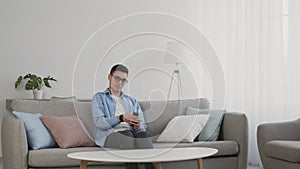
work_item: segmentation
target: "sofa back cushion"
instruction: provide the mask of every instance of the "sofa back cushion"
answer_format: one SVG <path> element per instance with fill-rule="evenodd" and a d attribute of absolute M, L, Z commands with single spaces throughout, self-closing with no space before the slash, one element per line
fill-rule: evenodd
<path fill-rule="evenodd" d="M 78 116 L 86 127 L 91 137 L 92 136 L 93 138 L 94 134 L 94 131 L 95 127 L 92 116 L 92 108 L 91 110 L 92 104 L 91 106 L 91 101 L 79 101 L 74 104 L 75 111 Z"/>
<path fill-rule="evenodd" d="M 201 98 L 197 99 L 178 100 L 166 101 L 141 101 L 139 102 L 142 109 L 144 113 L 145 120 L 148 126 L 148 130 L 152 137 L 153 136 L 157 136 L 162 133 L 162 132 L 165 128 L 170 120 L 177 116 L 181 115 L 185 115 L 186 110 L 187 106 L 193 107 L 201 109 L 206 109 L 210 108 L 210 102 L 205 98 Z"/>
<path fill-rule="evenodd" d="M 41 113 L 42 115 L 53 116 L 63 116 L 74 115 L 75 111 L 73 102 L 69 101 L 59 101 L 61 102 L 54 101 L 56 102 L 45 100 L 39 100 L 21 99 L 16 99 L 12 100 L 7 100 L 7 109 L 12 112 L 13 111 L 25 112 L 30 113 Z"/>
<path fill-rule="evenodd" d="M 95 127 L 92 119 L 91 104 L 91 100 L 63 101 L 36 100 L 18 99 L 12 100 L 7 100 L 7 109 L 10 111 L 18 111 L 32 113 L 40 113 L 46 116 L 60 116 L 78 115 L 79 117 L 85 125 L 91 136 L 94 136 L 93 132 Z M 149 133 L 153 136 L 158 136 L 164 129 L 170 120 L 174 117 L 180 115 L 185 115 L 187 105 L 188 106 L 201 109 L 206 109 L 210 108 L 210 102 L 205 98 L 200 98 L 198 99 L 194 99 L 167 101 L 139 101 L 141 107 L 144 113 L 145 120 L 148 126 Z"/>

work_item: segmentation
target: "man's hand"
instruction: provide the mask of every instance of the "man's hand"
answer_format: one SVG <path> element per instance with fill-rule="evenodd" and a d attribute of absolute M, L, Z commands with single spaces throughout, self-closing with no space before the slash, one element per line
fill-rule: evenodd
<path fill-rule="evenodd" d="M 133 124 L 134 126 L 135 131 L 136 130 L 140 130 L 141 126 L 140 120 L 138 123 Z"/>
<path fill-rule="evenodd" d="M 128 114 L 123 114 L 123 118 L 124 122 L 126 122 L 130 124 L 134 125 L 134 129 L 137 130 L 139 130 L 141 127 L 141 122 L 139 118 L 137 118 L 139 117 L 132 114 L 134 113 L 126 113 Z"/>

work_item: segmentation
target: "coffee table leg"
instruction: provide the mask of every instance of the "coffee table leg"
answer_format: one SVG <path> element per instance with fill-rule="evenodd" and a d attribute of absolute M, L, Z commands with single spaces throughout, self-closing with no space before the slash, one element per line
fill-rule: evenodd
<path fill-rule="evenodd" d="M 81 159 L 80 168 L 81 169 L 86 169 L 87 167 L 88 161 L 82 160 Z"/>
<path fill-rule="evenodd" d="M 203 162 L 202 158 L 200 158 L 197 160 L 198 164 L 198 169 L 203 169 Z"/>
<path fill-rule="evenodd" d="M 155 165 L 156 165 L 156 169 L 162 169 L 161 162 L 156 162 Z"/>

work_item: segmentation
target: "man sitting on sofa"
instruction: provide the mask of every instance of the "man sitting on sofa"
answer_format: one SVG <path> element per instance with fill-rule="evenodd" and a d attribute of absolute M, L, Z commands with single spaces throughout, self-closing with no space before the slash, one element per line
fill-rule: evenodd
<path fill-rule="evenodd" d="M 132 149 L 139 148 L 137 149 L 149 148 L 153 148 L 151 140 L 147 138 L 147 134 L 146 130 L 147 128 L 146 124 L 144 120 L 143 113 L 138 102 L 134 98 L 123 93 L 122 90 L 124 86 L 127 82 L 128 70 L 124 65 L 118 64 L 112 67 L 108 76 L 109 86 L 106 90 L 102 92 L 98 92 L 93 96 L 92 103 L 92 108 L 93 120 L 95 124 L 96 128 L 94 134 L 95 143 L 99 146 L 109 148 Z M 133 164 L 127 163 L 126 166 L 127 169 L 133 169 L 138 168 L 138 164 Z M 152 163 L 145 163 L 146 169 L 151 169 L 155 168 Z"/>

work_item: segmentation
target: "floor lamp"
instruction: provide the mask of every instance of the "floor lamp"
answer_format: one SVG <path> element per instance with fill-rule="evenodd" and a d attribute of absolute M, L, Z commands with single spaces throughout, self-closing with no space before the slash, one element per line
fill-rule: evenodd
<path fill-rule="evenodd" d="M 180 72 L 178 68 L 178 64 L 176 64 L 176 68 L 173 72 L 172 74 L 170 83 L 169 88 L 167 100 L 169 100 L 171 90 L 173 81 L 174 81 L 175 77 L 176 76 L 177 76 L 178 82 L 177 86 L 178 90 L 178 100 L 181 100 L 182 98 L 182 87 L 181 83 Z"/>
<path fill-rule="evenodd" d="M 189 63 L 187 55 L 185 51 L 185 46 L 177 42 L 167 42 L 166 46 L 166 50 L 164 58 L 164 63 L 175 64 L 176 68 L 173 70 L 170 82 L 167 99 L 168 101 L 170 96 L 173 82 L 174 81 L 176 81 L 175 78 L 177 77 L 177 84 L 178 96 L 178 100 L 181 100 L 182 98 L 182 84 L 180 74 L 179 65 L 181 64 L 185 64 Z"/>

